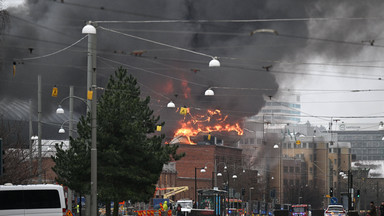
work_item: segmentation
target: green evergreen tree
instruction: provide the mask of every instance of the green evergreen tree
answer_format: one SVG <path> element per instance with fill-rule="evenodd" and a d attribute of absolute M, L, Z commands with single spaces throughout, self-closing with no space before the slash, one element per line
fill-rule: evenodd
<path fill-rule="evenodd" d="M 124 200 L 148 202 L 155 192 L 155 187 L 161 173 L 163 165 L 173 160 L 178 160 L 185 155 L 176 153 L 178 145 L 166 145 L 162 144 L 165 136 L 154 134 L 157 125 L 163 126 L 165 122 L 159 123 L 159 117 L 153 116 L 153 111 L 149 107 L 150 98 L 141 99 L 140 90 L 134 77 L 128 74 L 126 69 L 120 68 L 109 79 L 105 92 L 98 100 L 97 111 L 97 140 L 98 162 L 98 195 L 99 201 L 105 201 L 108 207 L 111 201 L 118 202 Z M 54 159 L 56 163 L 54 170 L 58 175 L 58 182 L 63 183 L 75 189 L 82 184 L 88 185 L 87 189 L 81 188 L 89 191 L 90 173 L 90 159 L 89 152 L 91 128 L 89 116 L 80 121 L 77 126 L 79 137 L 73 140 L 72 146 L 67 150 L 60 150 L 60 145 L 57 145 L 58 153 Z M 74 165 L 73 160 L 84 161 L 84 163 Z M 118 215 L 115 210 L 113 215 Z M 85 174 L 88 178 L 83 178 Z M 114 205 L 116 210 L 118 205 Z"/>
<path fill-rule="evenodd" d="M 90 149 L 91 143 L 90 137 L 91 129 L 89 124 L 90 120 L 89 113 L 87 118 L 81 117 L 77 127 L 78 127 L 78 133 L 79 135 L 77 139 L 70 138 L 70 147 L 67 149 L 63 147 L 63 143 L 55 145 L 56 149 L 56 155 L 51 157 L 55 163 L 55 165 L 52 169 L 57 175 L 56 179 L 58 183 L 65 185 L 72 189 L 81 194 L 90 194 L 90 174 L 91 176 L 90 167 Z"/>

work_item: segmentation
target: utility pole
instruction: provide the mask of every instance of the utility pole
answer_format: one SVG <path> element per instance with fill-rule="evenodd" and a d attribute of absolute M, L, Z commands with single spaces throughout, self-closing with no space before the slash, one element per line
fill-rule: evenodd
<path fill-rule="evenodd" d="M 38 183 L 41 184 L 42 182 L 42 139 L 42 122 L 41 124 L 42 116 L 42 97 L 41 76 L 39 73 L 38 78 Z"/>
<path fill-rule="evenodd" d="M 97 202 L 97 123 L 96 119 L 97 115 L 96 104 L 97 106 L 96 83 L 96 28 L 93 26 L 91 20 L 87 25 L 82 28 L 82 33 L 88 35 L 88 44 L 87 67 L 87 90 L 93 92 L 91 100 L 88 96 L 88 100 L 87 103 L 91 109 L 91 193 L 90 212 L 91 216 L 96 216 L 98 207 Z"/>
<path fill-rule="evenodd" d="M 348 172 L 348 210 L 354 210 L 352 199 L 353 199 L 353 175 L 351 169 L 349 169 Z"/>
<path fill-rule="evenodd" d="M 69 133 L 68 131 L 69 137 L 69 148 L 71 147 L 71 143 L 70 140 L 72 136 L 73 126 L 73 108 L 74 86 L 70 86 L 69 104 Z M 72 211 L 72 198 L 73 194 L 71 189 L 69 187 L 68 190 L 68 205 L 67 203 L 68 209 Z"/>
<path fill-rule="evenodd" d="M 32 172 L 32 163 L 33 165 L 32 156 L 32 147 L 34 140 L 32 138 L 33 134 L 32 121 L 32 100 L 29 100 L 29 142 L 29 158 L 30 156 L 29 175 L 30 176 L 29 179 L 30 179 L 29 181 L 31 184 Z"/>

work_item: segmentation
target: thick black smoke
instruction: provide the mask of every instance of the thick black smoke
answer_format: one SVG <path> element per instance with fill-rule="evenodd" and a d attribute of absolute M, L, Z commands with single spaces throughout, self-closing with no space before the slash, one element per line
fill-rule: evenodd
<path fill-rule="evenodd" d="M 272 96 L 277 92 L 278 86 L 273 70 L 269 71 L 262 68 L 274 63 L 273 68 L 278 68 L 278 63 L 271 61 L 277 59 L 294 59 L 305 48 L 295 46 L 304 39 L 285 37 L 284 35 L 298 35 L 305 38 L 311 36 L 311 25 L 319 26 L 323 23 L 293 22 L 201 22 L 179 23 L 168 22 L 162 23 L 108 23 L 98 22 L 97 51 L 99 57 L 97 61 L 97 86 L 104 87 L 109 77 L 117 67 L 122 66 L 128 69 L 139 81 L 143 95 L 152 96 L 152 107 L 166 124 L 165 131 L 169 136 L 179 126 L 177 122 L 184 117 L 165 107 L 169 100 L 175 102 L 177 107 L 183 106 L 190 107 L 192 112 L 203 112 L 207 109 L 217 108 L 228 114 L 230 121 L 237 121 L 256 114 L 265 103 L 263 96 Z M 37 75 L 41 74 L 43 82 L 43 122 L 60 124 L 67 118 L 58 118 L 54 112 L 60 100 L 69 95 L 69 85 L 75 86 L 75 96 L 86 98 L 87 38 L 68 50 L 52 56 L 33 60 L 22 59 L 45 55 L 61 49 L 82 38 L 81 28 L 89 21 L 201 20 L 239 20 L 292 18 L 334 16 L 341 6 L 349 7 L 346 3 L 315 1 L 291 1 L 269 0 L 264 1 L 246 0 L 185 0 L 181 1 L 163 0 L 113 0 L 26 0 L 26 4 L 21 7 L 9 9 L 10 23 L 2 37 L 0 46 L 2 65 L 0 73 L 0 112 L 8 119 L 27 120 L 29 115 L 28 101 L 32 100 L 34 113 L 37 113 Z M 219 57 L 222 68 L 208 68 L 209 58 L 142 41 L 101 29 L 100 27 L 112 29 L 129 34 Z M 250 31 L 263 28 L 277 29 L 281 36 L 263 34 L 250 36 Z M 315 47 L 332 56 L 349 55 L 339 50 L 320 45 Z M 364 15 L 373 8 L 360 6 L 361 11 L 352 11 L 347 15 Z M 85 106 L 75 100 L 77 115 L 84 114 Z M 215 92 L 215 97 L 203 96 L 205 90 L 211 86 Z M 60 95 L 56 98 L 51 97 L 51 89 L 56 85 Z M 16 75 L 12 74 L 12 64 L 16 62 Z M 324 32 L 318 37 L 327 37 L 333 34 Z M 141 55 L 132 53 L 138 50 L 144 50 Z M 67 106 L 68 101 L 62 105 Z"/>

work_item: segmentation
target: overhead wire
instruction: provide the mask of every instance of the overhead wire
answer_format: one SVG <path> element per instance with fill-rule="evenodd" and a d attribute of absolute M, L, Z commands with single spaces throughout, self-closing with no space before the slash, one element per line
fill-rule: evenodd
<path fill-rule="evenodd" d="M 153 74 L 164 77 L 169 78 L 175 80 L 184 82 L 185 81 L 189 83 L 194 85 L 199 86 L 207 87 L 207 85 L 202 84 L 194 82 L 188 81 L 174 77 L 158 73 L 141 68 L 126 64 L 121 62 L 106 58 L 99 56 L 96 57 L 113 63 L 126 66 L 130 68 L 142 71 Z"/>
<path fill-rule="evenodd" d="M 54 53 L 53 53 L 43 56 L 31 58 L 25 58 L 22 60 L 30 60 L 38 58 L 49 57 L 47 56 L 53 55 L 57 53 L 65 50 L 66 49 L 71 48 L 69 47 L 67 48 L 62 49 L 64 50 L 60 50 Z M 82 37 L 81 41 L 83 39 Z"/>
<path fill-rule="evenodd" d="M 384 17 L 306 17 L 302 18 L 281 18 L 259 19 L 246 19 L 214 20 L 148 20 L 134 21 L 128 20 L 124 21 L 118 20 L 108 20 L 110 21 L 104 20 L 105 21 L 100 20 L 92 21 L 98 23 L 129 23 L 133 24 L 156 23 L 210 23 L 243 23 L 266 22 L 274 22 L 307 21 L 330 21 L 328 20 L 337 21 L 350 21 L 363 20 L 361 21 L 370 20 L 384 20 Z"/>
<path fill-rule="evenodd" d="M 157 91 L 156 91 L 143 83 L 138 81 L 138 84 L 148 89 L 153 93 L 157 95 L 166 99 L 170 100 L 170 98 L 166 96 L 165 95 L 160 93 Z M 101 59 L 101 61 L 105 63 L 106 65 L 107 63 L 105 59 Z M 108 64 L 111 68 L 113 68 L 112 66 Z"/>
<path fill-rule="evenodd" d="M 61 2 L 54 0 L 45 0 L 47 1 L 51 1 L 55 2 L 59 4 L 71 6 L 79 7 L 87 9 L 97 10 L 100 11 L 111 12 L 121 14 L 127 14 L 141 17 L 154 18 L 158 18 L 162 19 L 164 17 L 155 16 L 147 14 L 143 14 L 135 12 L 128 11 L 117 9 L 107 8 L 109 7 L 103 6 L 98 6 L 87 4 L 81 4 L 77 2 L 79 1 L 71 2 L 67 0 Z"/>
<path fill-rule="evenodd" d="M 214 56 L 199 52 L 198 52 L 191 50 L 175 46 L 159 42 L 144 38 L 136 36 L 118 31 L 100 26 L 97 26 L 100 28 L 107 31 L 119 34 L 136 39 L 141 40 L 159 45 L 164 46 L 175 49 L 191 53 L 204 56 L 211 57 L 209 58 L 214 58 Z"/>
<path fill-rule="evenodd" d="M 289 62 L 284 62 L 273 60 L 260 60 L 263 61 L 270 61 L 275 63 L 286 64 L 286 63 L 291 64 L 309 64 L 320 65 L 335 66 L 339 66 L 358 67 L 364 67 L 379 68 L 383 68 L 382 66 L 362 65 L 344 65 L 340 64 L 320 63 L 315 63 L 301 62 L 303 63 L 297 62 L 293 62 L 295 63 Z M 304 75 L 323 76 L 328 76 L 323 73 L 321 74 L 316 74 L 310 73 L 312 74 L 295 72 L 277 71 L 275 70 L 271 72 L 283 74 L 285 73 L 296 74 Z M 344 77 L 358 79 L 365 79 L 378 80 L 379 78 L 360 77 L 352 76 L 338 75 L 334 75 L 330 74 L 329 76 L 332 76 L 344 78 Z M 47 42 L 53 42 L 51 41 L 44 41 Z M 29 39 L 31 38 L 26 38 L 25 36 L 25 39 Z M 231 57 L 231 59 L 236 59 L 232 57 Z M 260 70 L 258 71 L 262 71 L 264 70 Z M 42 41 L 44 40 L 39 40 Z"/>
<path fill-rule="evenodd" d="M 80 39 L 72 44 L 68 46 L 54 52 L 40 56 L 25 58 L 16 59 L 14 60 L 19 60 L 23 61 L 39 59 L 49 57 L 55 55 L 64 51 L 74 46 L 80 42 L 87 37 L 89 36 L 87 35 L 86 35 Z"/>
<path fill-rule="evenodd" d="M 28 24 L 39 28 L 42 29 L 50 31 L 60 35 L 61 36 L 63 35 L 69 38 L 74 38 L 71 35 L 67 34 L 67 32 L 58 31 L 55 29 L 42 25 L 38 24 L 39 23 L 32 22 L 23 18 L 17 16 L 13 14 L 9 14 L 10 17 L 20 21 L 24 22 Z"/>

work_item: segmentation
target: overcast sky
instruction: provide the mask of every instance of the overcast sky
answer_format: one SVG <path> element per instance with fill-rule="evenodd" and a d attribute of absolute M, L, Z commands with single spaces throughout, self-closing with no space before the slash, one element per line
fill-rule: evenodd
<path fill-rule="evenodd" d="M 382 14 L 384 3 L 377 1 L 343 0 L 339 1 L 270 0 L 260 1 L 214 0 L 210 1 L 194 0 L 175 1 L 167 0 L 131 1 L 117 0 L 112 4 L 106 0 L 67 0 L 63 1 L 35 0 L 26 2 L 24 7 L 9 8 L 11 22 L 3 36 L 1 54 L 4 59 L 1 73 L 0 98 L 0 111 L 12 118 L 28 119 L 28 101 L 35 103 L 37 74 L 41 74 L 44 85 L 44 114 L 47 122 L 63 122 L 53 114 L 59 100 L 49 95 L 53 85 L 59 86 L 59 99 L 67 96 L 69 85 L 75 85 L 75 95 L 85 96 L 87 38 L 82 40 L 81 29 L 87 20 L 108 21 L 139 21 L 135 23 L 98 23 L 98 85 L 104 87 L 110 74 L 119 66 L 127 68 L 138 80 L 143 93 L 152 97 L 152 104 L 155 114 L 159 114 L 172 131 L 182 117 L 164 107 L 172 99 L 178 107 L 183 106 L 192 107 L 196 114 L 210 108 L 219 108 L 234 121 L 256 114 L 265 103 L 264 96 L 272 96 L 272 100 L 276 100 L 275 95 L 280 92 L 301 97 L 303 116 L 314 116 L 310 118 L 303 117 L 303 122 L 309 120 L 316 125 L 327 125 L 333 118 L 346 122 L 370 122 L 373 130 L 384 117 L 383 70 L 384 25 Z M 206 54 L 198 55 L 128 37 L 128 34 Z M 218 56 L 223 67 L 217 68 L 208 68 L 209 56 Z M 261 33 L 250 34 L 254 29 L 274 29 L 279 34 Z M 79 43 L 67 50 L 48 57 L 39 58 L 69 46 L 80 39 Z M 215 96 L 210 98 L 203 96 L 204 91 L 210 87 L 215 91 Z M 133 50 L 145 50 L 142 56 L 130 55 Z M 15 77 L 12 73 L 13 61 L 17 63 Z M 171 22 L 169 20 L 195 21 L 186 23 Z M 80 115 L 83 108 L 81 104 L 76 104 Z M 15 0 L 7 0 L 3 4 L 15 3 Z"/>
<path fill-rule="evenodd" d="M 5 8 L 17 6 L 21 5 L 24 1 L 25 0 L 3 0 L 3 7 Z"/>

